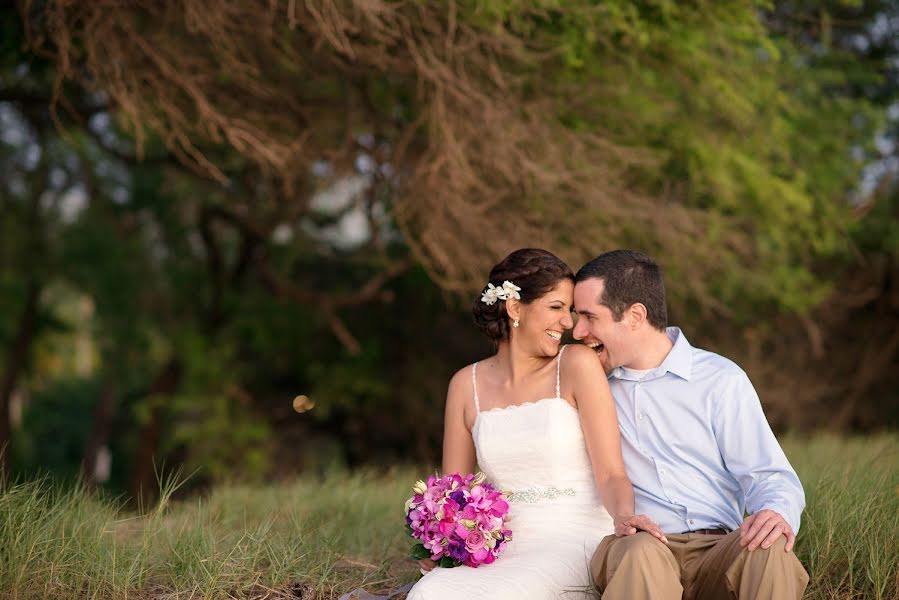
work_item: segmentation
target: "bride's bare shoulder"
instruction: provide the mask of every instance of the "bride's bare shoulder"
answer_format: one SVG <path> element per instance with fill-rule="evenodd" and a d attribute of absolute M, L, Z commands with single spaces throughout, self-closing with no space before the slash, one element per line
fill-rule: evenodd
<path fill-rule="evenodd" d="M 599 359 L 594 350 L 583 344 L 578 343 L 574 344 L 569 344 L 565 346 L 565 350 L 562 359 L 563 362 L 599 360 Z"/>
<path fill-rule="evenodd" d="M 474 364 L 469 364 L 456 372 L 450 380 L 447 393 L 447 403 L 462 402 L 473 395 L 472 374 Z"/>
<path fill-rule="evenodd" d="M 598 372 L 602 372 L 602 365 L 595 351 L 585 345 L 579 344 L 572 344 L 567 346 L 561 360 L 563 373 L 575 376 L 580 375 L 591 377 L 595 376 Z"/>
<path fill-rule="evenodd" d="M 451 378 L 449 384 L 450 388 L 457 387 L 467 382 L 470 385 L 472 377 L 473 364 L 469 364 L 455 372 Z"/>

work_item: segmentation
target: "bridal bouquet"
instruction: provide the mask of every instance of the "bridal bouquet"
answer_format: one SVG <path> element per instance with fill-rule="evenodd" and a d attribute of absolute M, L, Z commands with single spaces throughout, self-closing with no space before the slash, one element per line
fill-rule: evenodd
<path fill-rule="evenodd" d="M 405 504 L 406 522 L 413 537 L 417 542 L 412 549 L 412 559 L 430 558 L 443 567 L 454 567 L 462 565 L 473 567 L 494 562 L 511 539 L 512 533 L 507 526 L 509 506 L 503 495 L 487 482 L 483 472 L 463 477 L 459 474 L 428 477 L 427 483 L 419 480 L 413 487 L 413 495 Z"/>

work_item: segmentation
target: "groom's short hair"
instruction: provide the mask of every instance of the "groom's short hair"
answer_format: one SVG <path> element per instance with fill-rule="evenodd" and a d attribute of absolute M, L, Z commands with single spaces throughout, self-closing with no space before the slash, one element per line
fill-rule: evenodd
<path fill-rule="evenodd" d="M 611 310 L 615 321 L 620 321 L 626 309 L 638 302 L 644 305 L 647 311 L 647 321 L 656 329 L 664 331 L 667 326 L 667 310 L 664 284 L 661 269 L 653 259 L 639 252 L 621 249 L 601 254 L 584 265 L 576 274 L 575 281 L 579 282 L 593 278 L 601 279 L 604 283 L 602 297 L 597 301 Z"/>

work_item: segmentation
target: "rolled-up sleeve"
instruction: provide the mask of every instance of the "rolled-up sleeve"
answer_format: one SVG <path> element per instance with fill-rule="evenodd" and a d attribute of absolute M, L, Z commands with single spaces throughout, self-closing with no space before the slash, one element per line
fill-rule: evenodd
<path fill-rule="evenodd" d="M 805 506 L 805 497 L 801 482 L 786 457 L 766 419 L 758 396 L 747 375 L 738 368 L 723 374 L 721 384 L 716 391 L 715 411 L 713 418 L 715 434 L 726 467 L 737 480 L 745 496 L 746 511 L 750 514 L 766 509 L 779 512 L 790 525 L 795 533 L 799 532 L 801 514 Z"/>

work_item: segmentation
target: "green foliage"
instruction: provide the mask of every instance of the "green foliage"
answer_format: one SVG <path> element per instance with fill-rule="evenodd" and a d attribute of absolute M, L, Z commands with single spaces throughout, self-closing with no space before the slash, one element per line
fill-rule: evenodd
<path fill-rule="evenodd" d="M 254 413 L 253 407 L 239 392 L 239 373 L 234 371 L 233 349 L 225 345 L 214 345 L 206 338 L 189 332 L 178 339 L 176 353 L 184 362 L 185 378 L 178 392 L 169 397 L 147 397 L 138 407 L 139 411 L 145 412 L 161 405 L 166 407 L 167 421 L 171 423 L 165 447 L 166 453 L 181 448 L 186 454 L 184 465 L 189 472 L 197 471 L 200 479 L 218 481 L 232 478 L 254 480 L 266 475 L 270 468 L 267 444 L 272 434 L 270 426 L 262 416 Z"/>
<path fill-rule="evenodd" d="M 413 560 L 429 559 L 431 555 L 430 551 L 425 548 L 423 544 L 418 543 L 413 545 L 410 551 L 410 558 Z"/>
<path fill-rule="evenodd" d="M 92 409 L 100 391 L 99 381 L 87 379 L 58 379 L 43 389 L 35 390 L 23 412 L 20 434 L 14 440 L 14 461 L 22 475 L 32 478 L 41 473 L 46 473 L 57 479 L 72 481 L 77 478 L 92 418 Z"/>
<path fill-rule="evenodd" d="M 863 217 L 854 223 L 850 230 L 853 239 L 859 251 L 867 255 L 876 255 L 889 256 L 896 260 L 899 255 L 899 188 L 891 195 L 876 199 L 865 213 Z"/>
<path fill-rule="evenodd" d="M 846 53 L 833 48 L 818 59 L 810 57 L 793 40 L 765 27 L 758 16 L 769 4 L 756 2 L 727 3 L 607 2 L 560 6 L 542 45 L 563 48 L 562 68 L 540 74 L 555 82 L 555 93 L 571 102 L 567 119 L 579 129 L 612 130 L 616 141 L 630 147 L 647 148 L 658 158 L 634 174 L 633 185 L 658 195 L 675 180 L 680 191 L 673 199 L 703 210 L 718 236 L 706 239 L 707 251 L 726 264 L 701 290 L 728 307 L 729 317 L 749 320 L 770 309 L 801 313 L 818 304 L 828 294 L 831 283 L 814 270 L 815 262 L 848 252 L 849 244 L 841 224 L 851 219 L 846 196 L 855 186 L 863 163 L 850 157 L 850 147 L 868 148 L 884 117 L 869 101 L 846 94 L 851 82 L 878 76 L 868 65 L 850 62 Z M 685 295 L 690 275 L 669 281 L 675 299 Z M 652 251 L 658 242 L 634 232 L 630 244 Z M 670 256 L 667 267 L 678 273 L 686 267 Z M 733 235 L 741 230 L 748 237 L 737 244 Z"/>
<path fill-rule="evenodd" d="M 366 410 L 366 407 L 382 406 L 391 393 L 390 386 L 383 376 L 384 363 L 377 348 L 370 345 L 358 356 L 350 359 L 328 364 L 316 361 L 309 368 L 310 379 L 314 382 L 316 394 L 328 399 L 316 416 L 326 418 L 334 411 Z"/>

